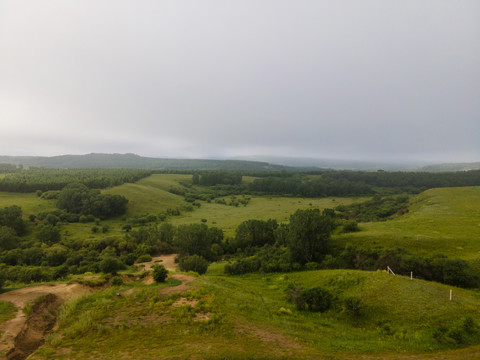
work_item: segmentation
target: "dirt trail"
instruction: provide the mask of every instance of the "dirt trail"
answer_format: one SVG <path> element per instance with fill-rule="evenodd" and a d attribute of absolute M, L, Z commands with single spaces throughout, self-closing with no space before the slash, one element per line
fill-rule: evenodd
<path fill-rule="evenodd" d="M 0 354 L 5 354 L 14 347 L 15 338 L 20 334 L 25 327 L 27 318 L 22 309 L 28 303 L 34 300 L 40 296 L 46 296 L 50 294 L 55 297 L 55 301 L 51 301 L 47 311 L 50 312 L 52 306 L 56 308 L 66 301 L 78 296 L 93 291 L 88 287 L 76 283 L 72 284 L 56 284 L 35 286 L 19 289 L 0 294 L 0 301 L 7 301 L 12 303 L 17 308 L 17 312 L 15 318 L 0 324 Z M 11 359 L 18 359 L 15 357 Z"/>
<path fill-rule="evenodd" d="M 173 270 L 175 271 L 179 269 L 178 264 L 175 263 L 175 257 L 179 256 L 177 254 L 171 254 L 167 255 L 163 255 L 154 257 L 152 257 L 152 261 L 143 263 L 136 263 L 135 265 L 139 266 L 144 265 L 144 271 L 148 271 L 152 270 L 152 266 L 156 264 L 160 264 L 165 266 L 164 267 L 168 270 Z"/>

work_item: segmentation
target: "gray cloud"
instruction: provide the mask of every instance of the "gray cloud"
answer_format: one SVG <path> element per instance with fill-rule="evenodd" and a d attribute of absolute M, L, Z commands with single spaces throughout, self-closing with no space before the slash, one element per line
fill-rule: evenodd
<path fill-rule="evenodd" d="M 62 153 L 109 152 L 133 152 L 149 156 L 215 157 L 249 155 L 276 155 L 368 159 L 420 159 L 442 161 L 479 161 L 480 154 L 480 3 L 475 0 L 458 2 L 437 0 L 387 2 L 379 0 L 303 1 L 220 1 L 122 1 L 0 0 L 0 154 L 52 155 Z"/>

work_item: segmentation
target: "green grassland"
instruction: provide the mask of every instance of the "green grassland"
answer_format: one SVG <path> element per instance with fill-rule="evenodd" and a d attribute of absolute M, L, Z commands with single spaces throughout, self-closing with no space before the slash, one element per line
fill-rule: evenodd
<path fill-rule="evenodd" d="M 179 295 L 163 295 L 162 290 L 176 283 L 146 285 L 138 282 L 127 283 L 119 287 L 108 287 L 65 304 L 59 319 L 59 327 L 33 355 L 32 359 L 110 359 L 115 358 L 166 359 L 436 359 L 440 354 L 449 359 L 480 358 L 480 293 L 476 290 L 468 290 L 416 279 L 390 275 L 382 271 L 324 270 L 282 274 L 228 276 L 223 274 L 224 263 L 213 263 L 205 275 L 198 277 L 195 284 L 198 289 L 182 296 L 199 301 L 199 309 L 188 305 L 173 306 Z M 380 246 L 388 248 L 400 247 L 423 256 L 439 253 L 465 259 L 480 271 L 480 187 L 432 189 L 410 198 L 409 212 L 392 220 L 360 224 L 361 232 L 333 235 L 332 243 L 339 247 L 352 243 L 369 248 Z M 233 236 L 238 225 L 248 219 L 287 221 L 297 209 L 329 208 L 363 201 L 367 198 L 306 198 L 253 196 L 247 205 L 234 206 L 197 201 L 202 206 L 165 219 L 174 225 L 200 223 L 205 218 L 207 225 L 220 227 L 227 236 Z M 129 199 L 127 215 L 99 222 L 101 226 L 107 225 L 111 229 L 106 233 L 91 233 L 92 223 L 61 224 L 62 237 L 69 239 L 99 239 L 106 236 L 123 236 L 122 226 L 132 217 L 148 214 L 158 215 L 170 208 L 182 209 L 188 204 L 182 196 L 168 192 L 169 188 L 191 182 L 191 175 L 156 174 L 132 184 L 126 184 L 105 190 L 105 193 L 122 195 Z M 334 293 L 334 306 L 324 314 L 297 310 L 286 298 L 285 290 L 290 283 L 307 288 L 322 286 Z M 33 194 L 0 193 L 0 206 L 20 205 L 25 216 L 55 209 L 55 201 L 41 199 Z M 353 318 L 345 309 L 344 300 L 350 296 L 362 301 L 361 315 Z M 208 319 L 198 321 L 198 313 L 209 313 Z M 449 290 L 453 288 L 453 301 L 449 300 Z M 11 311 L 5 307 L 6 319 Z"/>
<path fill-rule="evenodd" d="M 178 184 L 179 181 L 191 181 L 192 175 L 164 174 L 155 174 L 141 180 L 133 184 L 124 184 L 105 191 L 108 194 L 116 194 L 125 196 L 129 201 L 128 205 L 127 216 L 133 216 L 145 214 L 152 214 L 156 215 L 167 210 L 169 208 L 174 208 L 185 205 L 182 196 L 177 195 L 167 192 L 169 188 Z"/>
<path fill-rule="evenodd" d="M 180 216 L 171 217 L 167 220 L 174 225 L 200 223 L 202 219 L 206 219 L 209 226 L 215 226 L 220 228 L 224 231 L 226 236 L 233 236 L 238 225 L 248 219 L 258 219 L 262 220 L 275 219 L 279 222 L 287 222 L 290 215 L 298 209 L 312 208 L 331 208 L 342 204 L 347 205 L 357 201 L 363 201 L 367 198 L 304 198 L 282 197 L 261 197 L 252 196 L 247 206 L 229 206 L 212 202 L 196 201 L 202 205 L 198 208 L 194 207 L 194 211 L 182 211 Z M 179 181 L 186 183 L 191 183 L 191 175 L 171 174 L 155 174 L 132 184 L 124 184 L 105 191 L 105 193 L 122 195 L 129 199 L 126 217 L 139 216 L 145 214 L 158 214 L 164 212 L 169 208 L 177 208 L 181 209 L 188 204 L 182 196 L 173 194 L 167 191 L 172 187 L 179 186 Z M 244 182 L 253 182 L 254 177 L 245 177 Z M 105 222 L 115 226 L 119 219 Z M 231 197 L 224 197 L 227 202 Z"/>
<path fill-rule="evenodd" d="M 322 209 L 327 208 L 331 208 L 341 204 L 347 205 L 353 202 L 363 200 L 359 198 L 303 198 L 281 197 L 257 197 L 253 196 L 247 206 L 240 205 L 239 207 L 218 204 L 202 202 L 200 208 L 190 213 L 184 213 L 183 216 L 171 218 L 171 223 L 175 225 L 194 223 L 198 223 L 203 219 L 207 219 L 207 224 L 218 227 L 224 230 L 226 236 L 233 236 L 238 225 L 244 221 L 250 219 L 266 220 L 271 219 L 275 219 L 280 223 L 288 222 L 290 215 L 294 213 L 297 209 L 318 208 Z M 228 201 L 229 198 L 224 198 Z"/>
<path fill-rule="evenodd" d="M 383 222 L 367 223 L 361 224 L 361 232 L 335 237 L 338 245 L 349 242 L 369 247 L 380 245 L 386 247 L 401 247 L 413 252 L 423 255 L 429 255 L 435 253 L 442 253 L 449 256 L 462 258 L 468 260 L 478 268 L 480 264 L 480 206 L 480 187 L 464 187 L 460 188 L 440 188 L 428 190 L 412 198 L 409 212 L 395 219 Z"/>
<path fill-rule="evenodd" d="M 45 345 L 37 350 L 32 359 L 109 359 L 113 358 L 164 359 L 353 359 L 359 356 L 363 359 L 401 358 L 407 354 L 415 358 L 436 358 L 439 353 L 453 347 L 463 348 L 480 340 L 478 332 L 465 330 L 466 318 L 474 319 L 475 329 L 480 315 L 480 293 L 453 287 L 453 301 L 449 300 L 449 286 L 393 275 L 381 271 L 371 272 L 344 270 L 325 270 L 283 274 L 231 276 L 220 275 L 222 264 L 214 264 L 206 275 L 199 277 L 195 282 L 196 288 L 181 296 L 188 300 L 198 300 L 198 305 L 174 305 L 180 295 L 162 295 L 160 291 L 168 285 L 149 285 L 131 283 L 118 287 L 108 288 L 67 303 L 60 312 L 60 325 L 58 330 L 48 337 Z M 336 295 L 332 308 L 323 314 L 298 310 L 286 300 L 285 290 L 290 282 L 306 287 L 324 286 Z M 345 312 L 342 300 L 351 296 L 360 298 L 363 305 L 361 315 L 355 318 Z M 458 337 L 462 343 L 457 343 L 451 337 L 434 335 L 444 333 Z M 199 320 L 198 315 L 204 313 L 209 317 Z"/>
<path fill-rule="evenodd" d="M 26 218 L 30 214 L 37 214 L 41 212 L 50 211 L 56 209 L 54 200 L 47 200 L 39 198 L 37 195 L 30 193 L 22 193 L 0 192 L 0 207 L 5 207 L 15 205 L 22 207 L 23 214 Z"/>

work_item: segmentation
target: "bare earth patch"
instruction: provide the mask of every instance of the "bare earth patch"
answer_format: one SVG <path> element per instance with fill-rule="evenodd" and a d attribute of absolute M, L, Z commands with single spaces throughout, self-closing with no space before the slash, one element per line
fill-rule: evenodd
<path fill-rule="evenodd" d="M 160 295 L 161 294 L 167 294 L 182 293 L 192 288 L 193 288 L 193 286 L 188 284 L 196 279 L 195 278 L 195 277 L 187 275 L 181 274 L 170 274 L 169 273 L 168 278 L 174 278 L 178 280 L 182 281 L 182 284 L 175 286 L 170 287 L 159 290 Z"/>
<path fill-rule="evenodd" d="M 176 271 L 179 270 L 178 264 L 176 264 L 174 260 L 179 255 L 177 254 L 171 254 L 167 255 L 162 255 L 160 256 L 152 257 L 152 261 L 148 262 L 140 263 L 136 263 L 135 265 L 139 266 L 143 265 L 145 271 L 149 271 L 152 270 L 152 266 L 157 264 L 161 264 L 162 265 L 168 270 Z"/>
<path fill-rule="evenodd" d="M 92 291 L 89 287 L 75 283 L 73 284 L 57 284 L 33 286 L 7 292 L 0 295 L 0 301 L 10 301 L 18 310 L 15 318 L 0 324 L 0 354 L 4 354 L 14 347 L 14 341 L 17 336 L 21 332 L 25 325 L 27 318 L 22 309 L 27 303 L 31 302 L 40 296 L 44 296 L 51 294 L 56 296 L 55 304 L 58 305 L 66 301 L 78 296 Z"/>

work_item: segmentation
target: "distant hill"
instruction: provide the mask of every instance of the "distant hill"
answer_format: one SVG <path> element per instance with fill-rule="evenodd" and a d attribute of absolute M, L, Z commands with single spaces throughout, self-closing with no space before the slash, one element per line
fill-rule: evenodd
<path fill-rule="evenodd" d="M 203 169 L 208 170 L 220 169 L 227 170 L 248 170 L 257 171 L 280 170 L 292 170 L 293 168 L 287 166 L 277 165 L 273 165 L 267 162 L 240 160 L 220 160 L 198 159 L 171 159 L 144 157 L 134 154 L 112 154 L 93 153 L 84 155 L 64 155 L 48 157 L 24 156 L 0 156 L 0 163 L 7 164 L 21 165 L 25 167 L 68 168 L 127 168 L 144 169 L 193 170 L 199 170 Z"/>
<path fill-rule="evenodd" d="M 474 162 L 470 163 L 453 163 L 437 164 L 420 167 L 417 171 L 436 172 L 442 172 L 463 171 L 476 170 L 480 170 L 480 162 Z"/>
<path fill-rule="evenodd" d="M 394 171 L 405 171 L 429 164 L 426 162 L 402 162 L 398 161 L 394 162 L 367 161 L 355 160 L 335 159 L 315 158 L 293 157 L 261 156 L 250 156 L 238 158 L 243 160 L 258 161 L 264 161 L 272 164 L 276 164 L 285 166 L 302 167 L 309 167 L 326 169 L 341 170 L 375 171 L 377 170 Z"/>

